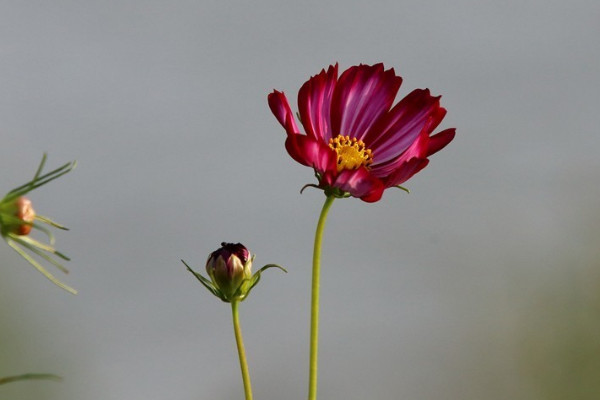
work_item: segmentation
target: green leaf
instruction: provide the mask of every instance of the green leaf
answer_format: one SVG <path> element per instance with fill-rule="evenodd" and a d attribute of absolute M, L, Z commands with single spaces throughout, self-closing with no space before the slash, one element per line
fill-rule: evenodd
<path fill-rule="evenodd" d="M 13 382 L 24 380 L 46 380 L 61 381 L 62 377 L 53 374 L 37 373 L 29 373 L 15 376 L 3 377 L 0 378 L 0 385 Z"/>

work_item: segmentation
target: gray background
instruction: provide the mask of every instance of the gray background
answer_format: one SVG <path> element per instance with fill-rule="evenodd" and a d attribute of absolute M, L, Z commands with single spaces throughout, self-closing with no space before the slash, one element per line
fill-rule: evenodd
<path fill-rule="evenodd" d="M 299 399 L 306 398 L 310 269 L 313 233 L 324 196 L 312 189 L 299 196 L 300 186 L 315 181 L 310 170 L 294 162 L 283 149 L 285 134 L 268 109 L 265 96 L 274 88 L 285 91 L 294 103 L 298 87 L 320 69 L 338 61 L 342 70 L 354 64 L 383 62 L 405 78 L 400 95 L 428 86 L 449 111 L 442 128 L 457 127 L 457 139 L 433 158 L 429 167 L 406 183 L 412 194 L 390 189 L 376 205 L 351 199 L 334 202 L 326 232 L 323 258 L 320 399 L 597 399 L 599 395 L 600 346 L 599 181 L 600 1 L 306 1 L 2 1 L 0 7 L 0 192 L 5 192 L 30 178 L 45 150 L 50 168 L 76 158 L 80 163 L 74 172 L 30 195 L 37 211 L 70 226 L 71 232 L 58 232 L 58 247 L 72 257 L 69 276 L 56 275 L 81 291 L 75 298 L 52 285 L 8 247 L 0 244 L 0 376 L 26 372 L 54 372 L 66 377 L 63 382 L 18 383 L 0 387 L 1 399 L 239 399 L 243 397 L 228 306 L 211 297 L 180 264 L 181 257 L 202 271 L 207 254 L 224 241 L 242 241 L 256 254 L 256 267 L 273 262 L 287 266 L 289 274 L 270 272 L 240 309 L 256 399 Z"/>

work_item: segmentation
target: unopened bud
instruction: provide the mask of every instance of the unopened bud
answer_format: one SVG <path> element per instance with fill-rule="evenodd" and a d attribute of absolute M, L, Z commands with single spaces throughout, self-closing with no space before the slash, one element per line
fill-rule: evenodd
<path fill-rule="evenodd" d="M 225 300 L 230 301 L 238 297 L 242 298 L 245 297 L 246 292 L 242 287 L 244 283 L 249 281 L 252 276 L 252 258 L 247 248 L 239 243 L 235 244 L 222 242 L 221 248 L 211 253 L 207 260 L 206 271 L 215 287 L 218 288 Z"/>
<path fill-rule="evenodd" d="M 12 203 L 4 206 L 4 209 L 7 214 L 16 218 L 7 218 L 2 227 L 4 233 L 13 233 L 17 235 L 27 235 L 31 232 L 33 223 L 35 219 L 36 215 L 31 202 L 28 198 L 22 196 L 15 199 Z"/>
<path fill-rule="evenodd" d="M 33 208 L 30 200 L 25 197 L 28 193 L 62 176 L 72 170 L 75 166 L 76 162 L 70 162 L 47 173 L 43 172 L 46 159 L 45 153 L 32 180 L 13 189 L 0 199 L 0 235 L 6 243 L 47 278 L 60 287 L 74 294 L 76 291 L 58 280 L 41 264 L 29 253 L 33 253 L 64 272 L 68 272 L 58 259 L 68 261 L 69 259 L 66 255 L 56 250 L 54 246 L 54 237 L 51 231 L 41 224 L 60 229 L 67 230 L 65 227 L 42 215 L 37 215 Z M 34 227 L 47 236 L 48 244 L 29 236 Z"/>
<path fill-rule="evenodd" d="M 193 270 L 186 262 L 182 260 L 187 269 L 200 281 L 202 285 L 214 295 L 223 301 L 228 303 L 243 301 L 260 280 L 261 274 L 264 270 L 275 267 L 287 272 L 285 269 L 275 264 L 270 264 L 266 265 L 253 274 L 251 270 L 254 257 L 250 253 L 246 247 L 239 243 L 236 244 L 223 242 L 220 248 L 209 255 L 206 265 L 206 270 L 210 278 L 210 280 Z"/>

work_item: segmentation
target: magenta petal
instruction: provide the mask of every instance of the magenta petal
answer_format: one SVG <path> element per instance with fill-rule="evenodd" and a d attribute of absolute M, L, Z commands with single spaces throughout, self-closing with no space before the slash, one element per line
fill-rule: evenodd
<path fill-rule="evenodd" d="M 292 158 L 301 164 L 312 167 L 320 173 L 327 171 L 336 170 L 336 165 L 337 157 L 334 151 L 329 148 L 329 146 L 319 141 L 305 135 L 295 134 L 289 134 L 285 143 L 285 147 Z"/>
<path fill-rule="evenodd" d="M 420 158 L 425 159 L 427 156 L 427 151 L 429 147 L 429 140 L 430 140 L 426 127 L 423 127 L 421 134 L 417 138 L 404 153 L 385 163 L 373 166 L 372 171 L 373 175 L 383 178 L 392 175 L 407 162 L 414 158 Z"/>
<path fill-rule="evenodd" d="M 351 67 L 341 75 L 334 90 L 331 108 L 331 121 L 333 136 L 342 135 L 347 135 L 361 140 L 379 118 L 389 110 L 392 105 L 402 81 L 400 77 L 396 76 L 393 69 L 385 71 L 382 64 L 377 64 L 372 66 L 362 65 Z"/>
<path fill-rule="evenodd" d="M 366 168 L 363 167 L 356 170 L 342 170 L 336 177 L 332 186 L 336 187 L 344 191 L 349 193 L 354 197 L 372 199 L 377 199 L 369 201 L 375 201 L 379 200 L 384 189 L 383 182 L 369 173 Z"/>
<path fill-rule="evenodd" d="M 396 157 L 407 149 L 416 139 L 432 116 L 442 117 L 446 110 L 441 111 L 439 104 L 440 97 L 432 97 L 428 89 L 416 89 L 405 97 L 369 131 L 364 140 L 365 144 L 374 152 L 375 163 L 382 163 Z"/>
<path fill-rule="evenodd" d="M 384 188 L 386 187 L 382 184 L 373 188 L 371 192 L 370 193 L 366 195 L 361 197 L 361 201 L 362 200 L 369 203 L 376 202 L 380 200 L 383 194 Z"/>
<path fill-rule="evenodd" d="M 403 183 L 409 179 L 418 172 L 427 166 L 430 160 L 417 158 L 413 158 L 400 165 L 396 171 L 385 179 L 385 187 L 390 187 L 399 185 Z"/>
<path fill-rule="evenodd" d="M 440 132 L 435 135 L 430 137 L 430 139 L 427 151 L 427 157 L 439 151 L 445 147 L 449 143 L 454 139 L 456 128 L 451 128 Z"/>
<path fill-rule="evenodd" d="M 329 66 L 327 73 L 323 69 L 320 74 L 313 77 L 302 86 L 298 94 L 298 103 L 301 122 L 305 129 L 307 134 L 315 139 L 320 138 L 327 143 L 332 136 L 330 118 L 330 110 L 332 94 L 337 80 L 338 66 L 336 63 L 335 66 Z"/>
<path fill-rule="evenodd" d="M 295 121 L 294 116 L 288 101 L 284 93 L 275 90 L 268 95 L 268 103 L 271 110 L 277 119 L 280 123 L 286 130 L 287 134 L 298 133 L 299 131 L 297 125 Z"/>

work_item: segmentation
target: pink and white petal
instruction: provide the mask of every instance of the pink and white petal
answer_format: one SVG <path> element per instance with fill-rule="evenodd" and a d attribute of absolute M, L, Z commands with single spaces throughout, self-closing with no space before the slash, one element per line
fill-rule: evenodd
<path fill-rule="evenodd" d="M 375 162 L 384 163 L 396 157 L 405 151 L 416 139 L 433 115 L 435 120 L 444 116 L 439 104 L 440 96 L 432 97 L 428 89 L 417 89 L 406 96 L 387 114 L 381 118 L 365 137 L 364 142 L 374 153 Z"/>
<path fill-rule="evenodd" d="M 330 111 L 331 101 L 335 85 L 337 81 L 338 67 L 337 62 L 334 66 L 330 66 L 327 71 L 323 70 L 317 75 L 310 78 L 300 89 L 298 95 L 298 105 L 301 122 L 309 136 L 321 139 L 327 143 L 332 136 L 330 118 Z"/>
<path fill-rule="evenodd" d="M 382 63 L 371 66 L 363 65 L 351 67 L 341 75 L 334 90 L 331 108 L 331 123 L 334 137 L 338 135 L 348 135 L 361 140 L 379 118 L 390 110 L 402 81 L 402 77 L 396 76 L 393 69 L 385 71 Z"/>
<path fill-rule="evenodd" d="M 390 187 L 400 185 L 405 182 L 421 170 L 426 167 L 429 162 L 429 159 L 416 158 L 412 158 L 399 166 L 397 170 L 392 173 L 391 175 L 384 179 L 385 187 Z"/>
<path fill-rule="evenodd" d="M 430 137 L 427 152 L 427 157 L 441 150 L 454 139 L 456 128 L 451 128 L 442 131 Z"/>
<path fill-rule="evenodd" d="M 275 90 L 268 95 L 268 103 L 271 110 L 277 119 L 280 123 L 286 130 L 288 134 L 298 133 L 299 131 L 292 112 L 287 99 L 284 93 Z"/>
<path fill-rule="evenodd" d="M 369 173 L 367 169 L 363 167 L 356 170 L 342 170 L 335 178 L 332 185 L 344 191 L 349 193 L 354 197 L 365 199 L 372 202 L 379 200 L 384 189 L 384 186 L 382 181 Z"/>
<path fill-rule="evenodd" d="M 287 138 L 285 144 L 286 149 L 292 158 L 303 165 L 312 167 L 319 172 L 323 173 L 327 171 L 336 170 L 337 155 L 330 147 L 319 140 L 314 139 L 305 135 L 295 134 L 290 134 Z"/>

